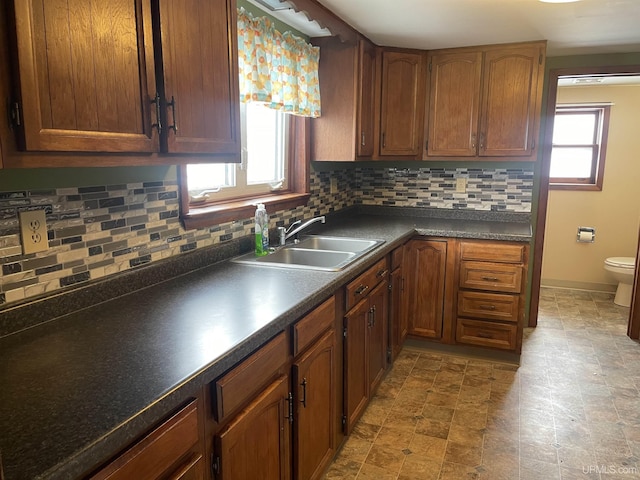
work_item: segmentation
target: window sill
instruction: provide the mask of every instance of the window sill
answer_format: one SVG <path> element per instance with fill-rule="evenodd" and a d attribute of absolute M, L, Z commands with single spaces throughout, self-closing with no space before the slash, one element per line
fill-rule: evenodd
<path fill-rule="evenodd" d="M 190 206 L 187 214 L 182 215 L 185 229 L 189 230 L 208 227 L 231 221 L 249 218 L 253 217 L 257 203 L 264 203 L 268 212 L 290 209 L 306 204 L 310 196 L 310 193 L 286 193 L 288 194 L 270 195 L 260 197 L 256 197 L 211 205 L 197 206 Z"/>
<path fill-rule="evenodd" d="M 549 183 L 549 190 L 565 190 L 586 191 L 602 191 L 602 186 L 594 184 L 557 184 Z"/>

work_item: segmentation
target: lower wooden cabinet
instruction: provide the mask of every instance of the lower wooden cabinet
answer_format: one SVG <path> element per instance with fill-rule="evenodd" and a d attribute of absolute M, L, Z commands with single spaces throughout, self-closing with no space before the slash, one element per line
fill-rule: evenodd
<path fill-rule="evenodd" d="M 202 408 L 198 408 L 198 400 L 194 400 L 187 405 L 155 429 L 144 438 L 90 478 L 90 480 L 154 480 L 164 478 L 191 480 L 204 480 L 204 465 L 201 436 L 201 413 Z"/>
<path fill-rule="evenodd" d="M 517 243 L 471 240 L 460 240 L 459 245 L 459 254 L 458 283 L 456 309 L 456 343 L 501 349 L 519 353 L 521 349 L 525 300 L 524 287 L 526 280 L 529 246 L 522 243 Z"/>
<path fill-rule="evenodd" d="M 337 427 L 340 423 L 338 378 L 339 374 L 336 333 L 336 300 L 333 296 L 306 315 L 291 327 L 291 335 L 283 332 L 212 384 L 213 410 L 219 423 L 214 432 L 212 470 L 217 480 L 246 480 L 250 479 L 281 480 L 315 480 L 320 478 L 337 451 Z"/>
<path fill-rule="evenodd" d="M 381 381 L 387 366 L 388 282 L 388 271 L 386 261 L 375 265 L 347 286 L 347 302 L 349 306 L 349 292 L 354 291 L 371 292 L 349 310 L 344 317 L 344 396 L 345 434 L 349 433 L 367 406 L 370 397 Z"/>
<path fill-rule="evenodd" d="M 389 346 L 390 360 L 394 361 L 400 351 L 408 333 L 408 323 L 406 305 L 408 298 L 405 286 L 405 275 L 408 269 L 404 265 L 404 253 L 405 247 L 403 246 L 395 249 L 392 253 L 390 280 L 389 311 Z"/>
<path fill-rule="evenodd" d="M 294 477 L 298 480 L 310 480 L 320 478 L 336 452 L 335 437 L 335 397 L 337 388 L 336 375 L 336 351 L 335 330 L 331 329 L 293 364 L 293 377 L 295 405 L 293 428 Z"/>
<path fill-rule="evenodd" d="M 263 392 L 214 437 L 214 443 L 218 458 L 214 465 L 217 480 L 245 479 L 286 480 L 290 479 L 290 456 L 291 446 L 289 422 L 289 383 L 287 375 L 283 375 L 270 384 Z"/>
<path fill-rule="evenodd" d="M 415 239 L 408 242 L 406 253 L 408 258 L 407 287 L 409 291 L 407 312 L 409 317 L 408 328 L 408 334 L 426 338 L 438 339 L 442 338 L 445 312 L 445 282 L 447 270 L 447 262 L 448 248 L 447 240 L 429 240 Z"/>

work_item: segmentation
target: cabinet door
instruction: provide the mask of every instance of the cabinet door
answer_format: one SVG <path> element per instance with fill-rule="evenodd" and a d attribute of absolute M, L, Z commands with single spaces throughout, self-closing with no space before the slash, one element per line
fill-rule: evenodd
<path fill-rule="evenodd" d="M 428 122 L 428 133 L 427 156 L 473 156 L 477 155 L 478 127 L 482 65 L 482 52 L 470 52 L 468 53 L 450 53 L 434 54 L 429 57 L 430 81 L 430 96 Z"/>
<path fill-rule="evenodd" d="M 447 246 L 446 241 L 430 240 L 411 240 L 408 245 L 408 290 L 409 334 L 431 338 L 442 338 L 444 307 L 445 275 L 446 268 Z"/>
<path fill-rule="evenodd" d="M 374 152 L 373 140 L 374 134 L 375 70 L 375 48 L 371 43 L 364 41 L 359 41 L 359 90 L 357 110 L 357 156 L 371 157 Z"/>
<path fill-rule="evenodd" d="M 345 433 L 349 433 L 364 410 L 367 404 L 369 396 L 369 384 L 368 369 L 369 353 L 368 336 L 369 306 L 368 299 L 363 299 L 345 316 L 344 322 L 346 334 L 344 349 L 344 388 L 346 424 Z"/>
<path fill-rule="evenodd" d="M 391 345 L 392 359 L 395 359 L 400 351 L 405 340 L 408 330 L 407 318 L 405 306 L 406 297 L 405 292 L 405 283 L 403 277 L 403 268 L 401 267 L 393 271 L 390 277 L 391 289 L 389 315 L 389 324 L 390 334 L 389 336 Z"/>
<path fill-rule="evenodd" d="M 335 452 L 335 403 L 336 389 L 335 366 L 336 358 L 335 331 L 331 329 L 293 365 L 294 387 L 296 406 L 294 426 L 294 478 L 301 480 L 319 479 Z"/>
<path fill-rule="evenodd" d="M 384 51 L 382 55 L 382 78 L 380 155 L 413 156 L 420 154 L 423 125 L 425 85 L 423 69 L 423 55 L 419 53 Z"/>
<path fill-rule="evenodd" d="M 234 0 L 160 0 L 160 21 L 165 104 L 163 111 L 165 118 L 166 143 L 164 147 L 170 153 L 203 153 L 227 155 L 239 162 L 240 146 L 239 142 L 240 128 L 239 97 L 237 55 L 237 34 L 235 4 Z"/>
<path fill-rule="evenodd" d="M 225 428 L 214 439 L 216 448 L 220 461 L 218 480 L 242 480 L 251 479 L 272 480 L 287 480 L 290 476 L 290 427 L 285 416 L 288 391 L 288 376 L 281 376 L 269 386 Z"/>
<path fill-rule="evenodd" d="M 19 133 L 21 148 L 32 151 L 103 152 L 153 152 L 158 150 L 158 135 L 151 125 L 151 96 L 155 96 L 155 86 L 153 41 L 149 1 L 114 0 L 107 2 L 88 2 L 80 0 L 26 0 L 13 2 L 15 17 L 21 112 L 21 128 Z"/>
<path fill-rule="evenodd" d="M 538 115 L 538 82 L 543 56 L 541 48 L 537 46 L 522 46 L 524 47 L 499 50 L 489 50 L 485 52 L 484 67 L 483 94 L 480 123 L 480 156 L 528 156 L 532 154 L 537 130 L 536 126 Z"/>
<path fill-rule="evenodd" d="M 381 381 L 386 369 L 387 361 L 387 335 L 388 313 L 388 282 L 384 281 L 377 286 L 371 293 L 369 297 L 369 319 L 368 323 L 369 363 L 368 367 L 369 389 L 370 394 L 376 389 Z"/>

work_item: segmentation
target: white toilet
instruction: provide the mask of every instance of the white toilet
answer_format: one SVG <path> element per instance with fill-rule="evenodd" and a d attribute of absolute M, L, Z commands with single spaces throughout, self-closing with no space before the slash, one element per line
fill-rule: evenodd
<path fill-rule="evenodd" d="M 614 303 L 621 306 L 629 307 L 631 303 L 633 281 L 634 281 L 635 257 L 610 257 L 605 260 L 605 264 L 604 268 L 611 273 L 615 280 L 619 281 L 616 293 Z"/>

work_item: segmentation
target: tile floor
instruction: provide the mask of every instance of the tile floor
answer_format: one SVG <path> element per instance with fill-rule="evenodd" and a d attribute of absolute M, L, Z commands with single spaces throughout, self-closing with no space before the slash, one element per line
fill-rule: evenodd
<path fill-rule="evenodd" d="M 614 306 L 611 295 L 580 291 L 544 288 L 541 295 L 539 327 L 526 330 L 520 366 L 414 350 L 404 349 L 326 475 L 324 479 L 427 480 L 457 480 L 476 479 L 499 480 L 640 479 L 640 345 L 625 336 L 628 308 Z"/>

